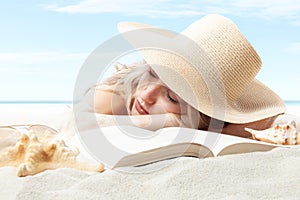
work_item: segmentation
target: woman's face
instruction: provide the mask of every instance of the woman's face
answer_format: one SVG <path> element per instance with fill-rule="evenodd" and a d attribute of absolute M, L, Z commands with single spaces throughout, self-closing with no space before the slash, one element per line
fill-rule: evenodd
<path fill-rule="evenodd" d="M 135 93 L 134 92 L 133 98 L 131 104 L 131 115 L 159 114 L 169 113 L 182 114 L 186 113 L 186 103 L 165 85 L 161 81 L 155 72 L 150 68 L 149 70 L 143 74 L 140 80 Z"/>

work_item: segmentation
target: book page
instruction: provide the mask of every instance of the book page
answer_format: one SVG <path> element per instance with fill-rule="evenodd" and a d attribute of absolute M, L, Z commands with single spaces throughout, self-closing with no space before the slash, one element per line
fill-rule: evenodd
<path fill-rule="evenodd" d="M 128 155 L 120 159 L 114 166 L 114 168 L 120 167 L 133 166 L 138 166 L 155 162 L 168 159 L 180 157 L 185 156 L 203 158 L 212 157 L 214 156 L 212 152 L 207 147 L 194 143 L 177 143 L 179 144 L 174 144 L 158 148 L 156 148 L 134 154 Z"/>
<path fill-rule="evenodd" d="M 204 157 L 213 156 L 213 154 L 205 144 L 205 134 L 199 134 L 197 130 L 177 127 L 164 128 L 154 132 L 144 129 L 132 126 L 112 126 L 110 127 L 104 127 L 81 132 L 80 135 L 81 140 L 87 151 L 97 160 L 105 164 L 109 168 L 113 168 L 122 159 L 126 157 L 128 158 L 126 162 L 130 162 L 131 163 L 126 165 L 137 165 L 144 164 L 160 160 L 183 156 L 189 156 Z"/>
<path fill-rule="evenodd" d="M 268 151 L 276 147 L 281 146 L 269 143 L 258 141 L 251 139 L 234 136 L 223 134 L 219 134 L 218 140 L 217 140 L 215 145 L 212 147 L 210 147 L 211 149 L 214 153 L 214 155 L 218 156 L 230 154 L 247 153 L 251 152 L 264 151 Z"/>
<path fill-rule="evenodd" d="M 120 166 L 135 166 L 149 163 L 165 159 L 183 156 L 192 156 L 202 158 L 220 155 L 258 151 L 265 151 L 273 148 L 277 145 L 274 145 L 249 139 L 212 132 L 179 127 L 174 127 L 164 128 L 154 132 L 144 129 L 132 126 L 113 126 L 109 127 L 104 127 L 87 131 L 80 133 L 80 136 L 88 152 L 90 152 L 95 159 L 105 164 L 108 168 L 112 168 Z"/>

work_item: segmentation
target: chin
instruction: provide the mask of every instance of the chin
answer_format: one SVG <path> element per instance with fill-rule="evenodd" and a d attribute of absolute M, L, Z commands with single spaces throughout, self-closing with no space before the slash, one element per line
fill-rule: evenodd
<path fill-rule="evenodd" d="M 131 103 L 130 104 L 130 111 L 129 115 L 140 115 L 135 108 L 135 99 L 132 99 Z"/>
<path fill-rule="evenodd" d="M 129 114 L 130 115 L 138 115 L 140 114 L 136 111 L 132 109 Z"/>

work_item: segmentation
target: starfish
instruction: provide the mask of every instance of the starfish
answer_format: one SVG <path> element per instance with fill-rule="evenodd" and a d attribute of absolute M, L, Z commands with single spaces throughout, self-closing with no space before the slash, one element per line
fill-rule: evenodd
<path fill-rule="evenodd" d="M 19 138 L 14 145 L 7 147 L 0 152 L 0 166 L 12 166 L 17 167 L 17 176 L 22 177 L 29 175 L 33 175 L 38 173 L 49 169 L 66 168 L 71 168 L 90 171 L 100 172 L 104 171 L 104 164 L 94 164 L 78 161 L 76 158 L 80 153 L 77 147 L 72 149 L 65 144 L 64 140 L 58 138 L 57 136 L 50 132 L 45 131 L 43 134 L 32 131 L 28 131 L 28 133 L 21 133 Z"/>

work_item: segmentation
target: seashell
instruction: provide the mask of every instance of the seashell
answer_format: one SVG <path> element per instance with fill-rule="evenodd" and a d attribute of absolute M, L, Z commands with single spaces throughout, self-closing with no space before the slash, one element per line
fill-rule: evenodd
<path fill-rule="evenodd" d="M 65 144 L 64 140 L 58 138 L 56 134 L 45 132 L 41 134 L 33 131 L 29 131 L 26 133 L 21 133 L 19 138 L 14 145 L 7 147 L 0 152 L 0 166 L 13 166 L 18 167 L 17 171 L 17 175 L 21 177 L 29 175 L 33 175 L 38 173 L 50 169 L 65 168 L 71 168 L 90 171 L 100 172 L 104 171 L 104 166 L 101 164 L 93 164 L 82 162 L 75 159 L 80 153 L 77 148 L 72 149 Z"/>
<path fill-rule="evenodd" d="M 253 138 L 253 139 L 257 140 L 271 143 L 275 144 L 288 145 L 295 145 L 300 144 L 300 134 L 296 129 L 296 125 L 295 121 L 291 121 L 286 124 L 278 125 L 280 124 L 275 125 L 275 126 L 268 129 L 262 130 L 256 130 L 248 128 L 245 128 L 245 130 L 251 133 Z"/>

